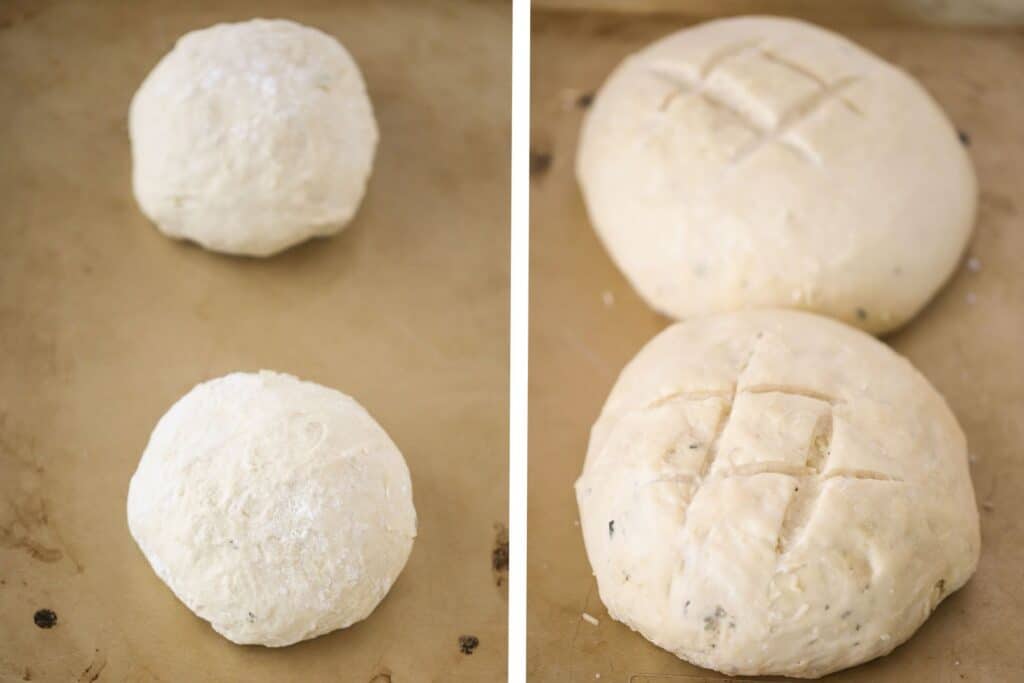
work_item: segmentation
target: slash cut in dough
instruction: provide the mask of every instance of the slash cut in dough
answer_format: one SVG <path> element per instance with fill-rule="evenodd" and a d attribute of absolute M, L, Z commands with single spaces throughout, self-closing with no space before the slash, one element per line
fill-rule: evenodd
<path fill-rule="evenodd" d="M 583 126 L 576 169 L 590 218 L 613 260 L 650 306 L 673 318 L 748 308 L 798 308 L 828 315 L 877 335 L 901 326 L 928 302 L 954 270 L 972 230 L 978 198 L 975 175 L 954 127 L 922 86 L 909 75 L 840 36 L 794 19 L 746 17 L 709 22 L 668 36 L 624 60 L 601 88 Z"/>
<path fill-rule="evenodd" d="M 587 553 L 608 614 L 685 660 L 729 674 L 817 677 L 884 655 L 910 637 L 945 597 L 962 586 L 976 569 L 980 546 L 979 523 L 962 430 L 941 396 L 906 360 L 870 336 L 830 319 L 798 311 L 765 310 L 714 315 L 676 324 L 655 337 L 623 370 L 593 429 L 584 470 L 575 487 Z"/>

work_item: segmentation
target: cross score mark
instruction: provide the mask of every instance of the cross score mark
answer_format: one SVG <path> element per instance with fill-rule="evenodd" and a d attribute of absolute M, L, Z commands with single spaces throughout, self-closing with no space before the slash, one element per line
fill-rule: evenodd
<path fill-rule="evenodd" d="M 671 84 L 674 88 L 661 103 L 659 110 L 664 112 L 672 102 L 686 94 L 700 98 L 709 106 L 730 116 L 754 133 L 754 137 L 735 151 L 730 160 L 732 164 L 739 163 L 753 155 L 757 150 L 771 142 L 779 142 L 809 163 L 821 164 L 821 156 L 805 142 L 793 139 L 788 134 L 831 101 L 838 101 L 854 114 L 862 117 L 864 112 L 845 96 L 845 91 L 861 80 L 858 76 L 846 76 L 829 83 L 811 70 L 772 51 L 759 47 L 759 41 L 748 41 L 728 46 L 712 54 L 698 70 L 698 78 L 694 80 L 671 63 L 651 64 L 648 68 L 652 75 Z M 742 108 L 710 89 L 708 82 L 713 73 L 725 62 L 753 50 L 760 58 L 783 67 L 802 78 L 813 81 L 817 87 L 815 91 L 791 104 L 781 115 L 776 126 L 766 127 L 745 113 Z"/>
<path fill-rule="evenodd" d="M 662 397 L 646 407 L 650 409 L 676 401 L 700 401 L 715 397 L 724 399 L 726 403 L 698 473 L 694 478 L 699 483 L 688 498 L 687 506 L 691 503 L 700 487 L 709 475 L 721 478 L 762 474 L 780 474 L 798 478 L 802 482 L 797 493 L 791 497 L 784 512 L 776 549 L 779 559 L 793 545 L 813 513 L 813 506 L 820 497 L 818 493 L 822 482 L 835 478 L 869 480 L 889 482 L 903 482 L 899 477 L 872 470 L 835 469 L 828 471 L 826 467 L 832 441 L 835 406 L 841 404 L 840 400 L 817 391 L 788 385 L 771 384 L 753 385 L 740 389 L 741 379 L 755 353 L 751 352 L 730 392 L 682 392 Z M 767 393 L 802 397 L 828 404 L 828 412 L 811 434 L 810 451 L 804 465 L 773 461 L 751 462 L 735 466 L 723 472 L 711 472 L 718 454 L 721 439 L 730 423 L 737 398 L 743 394 L 763 394 Z"/>

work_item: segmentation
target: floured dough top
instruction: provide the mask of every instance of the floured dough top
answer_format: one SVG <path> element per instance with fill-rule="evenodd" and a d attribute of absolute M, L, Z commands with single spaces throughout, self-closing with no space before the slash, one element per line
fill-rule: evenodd
<path fill-rule="evenodd" d="M 674 34 L 627 58 L 604 83 L 584 123 L 577 160 L 577 172 L 591 220 L 614 260 L 651 307 L 673 317 L 757 307 L 801 308 L 822 313 L 877 334 L 898 327 L 924 306 L 954 269 L 972 229 L 977 197 L 975 174 L 953 127 L 926 91 L 911 77 L 838 35 L 796 20 L 764 17 L 746 17 L 709 22 Z"/>
<path fill-rule="evenodd" d="M 979 524 L 962 431 L 940 395 L 906 360 L 864 333 L 822 317 L 795 311 L 768 310 L 716 315 L 674 325 L 656 337 L 624 368 L 592 432 L 585 468 L 575 487 L 587 551 L 607 611 L 658 645 L 691 662 L 731 674 L 815 677 L 883 655 L 908 638 L 946 595 L 964 585 L 976 567 L 980 547 Z"/>
<path fill-rule="evenodd" d="M 198 385 L 175 404 L 157 424 L 129 487 L 128 522 L 132 534 L 157 574 L 188 607 L 235 643 L 283 646 L 347 626 L 366 618 L 387 593 L 408 559 L 417 528 L 409 472 L 398 449 L 372 417 L 351 398 L 340 392 L 286 375 L 264 371 L 257 374 L 235 373 Z"/>
<path fill-rule="evenodd" d="M 166 235 L 192 240 L 212 250 L 244 255 L 267 256 L 314 236 L 335 234 L 352 218 L 362 198 L 374 158 L 378 132 L 362 76 L 351 56 L 337 40 L 315 29 L 284 20 L 255 20 L 234 24 L 220 24 L 184 35 L 148 76 L 133 99 L 130 112 L 134 192 L 143 211 Z"/>

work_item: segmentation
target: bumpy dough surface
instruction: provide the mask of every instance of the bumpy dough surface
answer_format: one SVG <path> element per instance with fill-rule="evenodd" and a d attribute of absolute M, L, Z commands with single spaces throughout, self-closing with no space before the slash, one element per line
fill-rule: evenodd
<path fill-rule="evenodd" d="M 357 65 L 339 41 L 315 29 L 284 20 L 255 20 L 234 24 L 220 24 L 184 35 L 148 76 L 133 99 L 130 110 L 134 192 L 143 212 L 168 236 L 192 240 L 213 251 L 255 256 L 270 255 L 312 237 L 334 234 L 350 221 L 360 204 L 373 163 L 378 134 L 369 97 Z"/>
<path fill-rule="evenodd" d="M 952 125 L 926 91 L 908 75 L 840 36 L 796 20 L 760 17 L 718 20 L 670 35 L 624 60 L 602 87 L 583 126 L 576 169 L 591 220 L 615 262 L 650 306 L 674 318 L 753 307 L 801 308 L 828 315 L 876 334 L 891 330 L 916 315 L 953 271 L 970 234 L 978 196 L 973 169 Z"/>
<path fill-rule="evenodd" d="M 592 432 L 585 468 L 576 488 L 585 543 L 602 599 L 612 616 L 687 661 L 730 674 L 816 677 L 884 655 L 911 636 L 942 599 L 966 583 L 977 565 L 980 545 L 979 526 L 963 434 L 943 399 L 906 360 L 868 335 L 826 318 L 796 311 L 768 310 L 715 315 L 674 325 L 656 337 L 624 368 Z"/>
<path fill-rule="evenodd" d="M 200 384 L 178 401 L 158 422 L 130 485 L 127 508 L 130 531 L 156 573 L 193 612 L 210 622 L 215 630 L 236 643 L 282 646 L 348 626 L 367 617 L 387 593 L 407 561 L 417 529 L 409 473 L 402 455 L 386 433 L 356 401 L 340 392 L 286 375 L 264 371 L 252 374 L 236 373 Z"/>

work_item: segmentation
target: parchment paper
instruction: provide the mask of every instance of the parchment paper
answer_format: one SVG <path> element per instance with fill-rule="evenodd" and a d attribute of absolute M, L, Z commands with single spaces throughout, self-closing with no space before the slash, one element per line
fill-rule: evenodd
<path fill-rule="evenodd" d="M 359 683 L 503 680 L 507 653 L 503 529 L 507 523 L 508 155 L 511 19 L 507 3 L 267 1 L 193 2 L 149 0 L 137 2 L 8 2 L 0 5 L 0 681 L 219 681 L 355 681 Z M 378 419 L 402 450 L 411 469 L 420 530 L 409 563 L 391 592 L 369 619 L 351 628 L 284 649 L 233 646 L 182 605 L 154 574 L 128 533 L 124 512 L 128 482 L 157 418 L 194 383 L 232 371 L 263 368 L 289 372 L 352 394 Z M 358 217 L 341 235 L 303 245 L 268 260 L 224 257 L 163 237 L 143 217 L 132 200 L 126 117 L 130 98 L 145 75 L 183 32 L 224 21 L 258 16 L 292 18 L 337 36 L 364 70 L 381 132 L 376 167 Z M 42 608 L 56 613 L 56 627 L 38 628 L 33 617 Z M 480 639 L 471 655 L 459 651 L 462 634 Z"/>
<path fill-rule="evenodd" d="M 1024 107 L 1024 34 L 1018 29 L 895 26 L 863 15 L 856 24 L 827 24 L 918 76 L 964 133 L 981 182 L 980 216 L 968 253 L 974 272 L 964 264 L 934 302 L 906 328 L 886 340 L 913 362 L 946 397 L 967 434 L 982 525 L 983 547 L 978 573 L 964 589 L 947 599 L 914 637 L 887 657 L 828 678 L 845 682 L 1007 682 L 1024 680 L 1024 539 L 1020 522 L 1024 512 L 1024 349 L 1024 277 L 1020 265 L 1024 247 L 1024 129 L 1021 118 Z M 693 667 L 651 644 L 608 616 L 599 598 L 582 543 L 572 485 L 582 466 L 590 429 L 620 368 L 669 321 L 648 310 L 612 264 L 589 225 L 573 172 L 579 125 L 590 96 L 622 57 L 688 23 L 682 16 L 636 16 L 580 12 L 536 12 L 533 20 L 530 447 L 528 665 L 530 680 L 671 683 L 724 680 L 720 675 Z M 596 627 L 580 618 L 584 611 L 600 621 Z"/>

